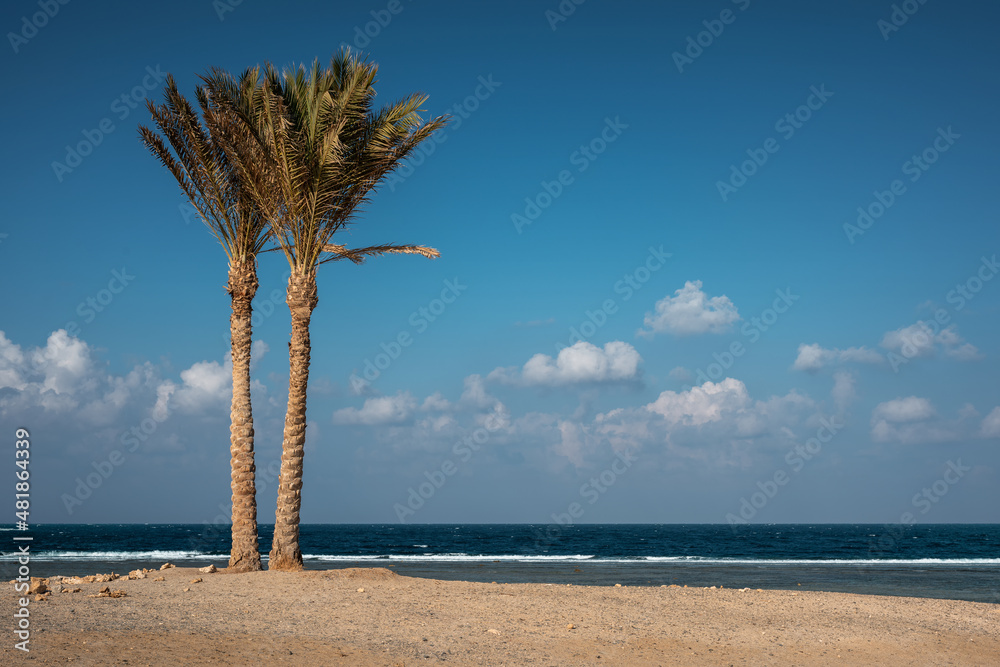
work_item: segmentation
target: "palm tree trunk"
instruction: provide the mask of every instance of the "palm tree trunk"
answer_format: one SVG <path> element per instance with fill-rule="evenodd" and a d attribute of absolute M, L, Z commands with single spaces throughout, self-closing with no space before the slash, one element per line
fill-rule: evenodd
<path fill-rule="evenodd" d="M 299 540 L 299 522 L 306 423 L 306 399 L 311 349 L 309 329 L 311 315 L 318 302 L 315 273 L 303 274 L 293 271 L 289 279 L 286 302 L 291 312 L 292 332 L 289 348 L 289 385 L 288 402 L 283 437 L 282 454 L 273 542 L 269 558 L 269 570 L 301 570 L 303 566 Z"/>
<path fill-rule="evenodd" d="M 252 301 L 258 287 L 255 260 L 250 260 L 230 267 L 228 288 L 231 298 L 231 351 L 233 371 L 233 386 L 231 412 L 232 549 L 228 569 L 239 572 L 262 570 L 258 544 L 254 451 L 254 433 L 251 404 L 250 373 L 252 334 Z"/>

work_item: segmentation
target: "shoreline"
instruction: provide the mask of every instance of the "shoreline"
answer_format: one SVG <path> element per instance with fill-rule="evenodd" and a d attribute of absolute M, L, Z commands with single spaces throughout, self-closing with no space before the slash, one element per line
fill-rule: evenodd
<path fill-rule="evenodd" d="M 665 563 L 584 561 L 570 562 L 527 562 L 508 559 L 479 562 L 440 560 L 355 560 L 346 558 L 334 561 L 306 560 L 306 570 L 384 567 L 405 576 L 446 581 L 557 584 L 608 586 L 618 583 L 633 586 L 687 585 L 692 587 L 759 588 L 767 590 L 791 590 L 952 600 L 1000 604 L 1000 583 L 996 566 L 959 564 L 931 565 L 816 563 L 807 565 L 763 562 L 734 564 L 686 562 Z M 163 560 L 141 559 L 118 561 L 53 561 L 32 559 L 32 576 L 76 576 L 96 572 L 114 572 L 122 574 L 135 569 L 159 567 Z M 221 555 L 173 562 L 181 567 L 224 566 L 229 557 Z M 3 567 L 0 578 L 9 579 L 8 569 Z"/>
<path fill-rule="evenodd" d="M 354 568 L 237 574 L 222 570 L 209 574 L 187 567 L 150 571 L 143 579 L 69 584 L 80 593 L 54 592 L 32 603 L 31 656 L 47 663 L 79 660 L 85 664 L 226 664 L 393 665 L 435 660 L 458 664 L 704 664 L 826 664 L 837 661 L 853 664 L 987 664 L 1000 654 L 1000 606 L 973 602 L 821 592 L 663 586 L 588 586 L 545 584 L 497 584 L 404 577 L 386 568 Z M 17 599 L 9 584 L 0 613 L 9 618 Z M 104 587 L 125 592 L 121 598 L 93 597 Z M 9 639 L 0 651 L 4 656 L 18 654 Z"/>

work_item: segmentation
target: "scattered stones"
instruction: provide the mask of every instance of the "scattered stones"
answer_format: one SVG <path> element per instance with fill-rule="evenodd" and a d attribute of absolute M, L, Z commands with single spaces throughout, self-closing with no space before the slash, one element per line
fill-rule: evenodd
<path fill-rule="evenodd" d="M 61 592 L 64 593 L 78 593 L 82 591 L 82 589 L 80 588 L 74 588 L 72 589 L 63 587 Z"/>
<path fill-rule="evenodd" d="M 109 574 L 99 574 L 86 577 L 84 578 L 89 582 L 93 582 L 100 583 L 111 582 L 121 577 L 113 572 Z"/>
<path fill-rule="evenodd" d="M 137 569 L 129 572 L 127 576 L 128 580 L 137 580 L 146 578 L 146 573 L 142 570 Z"/>
<path fill-rule="evenodd" d="M 72 585 L 84 583 L 83 579 L 78 577 L 62 577 L 62 584 L 74 584 Z"/>
<path fill-rule="evenodd" d="M 193 579 L 189 582 L 192 584 L 200 583 L 204 580 L 200 577 Z"/>
<path fill-rule="evenodd" d="M 40 594 L 48 592 L 48 588 L 46 584 L 46 580 L 43 578 L 31 577 L 28 592 L 30 594 Z"/>
<path fill-rule="evenodd" d="M 168 562 L 160 566 L 160 568 L 158 569 L 162 570 L 160 571 L 176 567 L 174 565 Z"/>
<path fill-rule="evenodd" d="M 122 590 L 116 590 L 112 591 L 109 587 L 106 586 L 100 590 L 98 594 L 94 595 L 90 595 L 89 597 L 102 598 L 117 598 L 126 597 L 126 592 Z"/>
<path fill-rule="evenodd" d="M 211 565 L 201 568 L 199 568 L 199 572 L 207 574 L 216 573 L 217 569 L 213 564 L 209 564 Z"/>
<path fill-rule="evenodd" d="M 154 578 L 153 581 L 158 582 L 160 582 L 165 581 L 165 577 L 161 576 Z"/>
<path fill-rule="evenodd" d="M 39 594 L 35 595 L 35 601 L 43 601 L 48 599 L 48 594 Z"/>

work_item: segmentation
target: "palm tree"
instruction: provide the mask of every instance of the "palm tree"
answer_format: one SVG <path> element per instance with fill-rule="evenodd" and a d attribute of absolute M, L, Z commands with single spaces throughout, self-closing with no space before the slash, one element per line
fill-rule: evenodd
<path fill-rule="evenodd" d="M 234 571 L 258 571 L 262 569 L 258 541 L 254 451 L 254 434 L 251 404 L 250 375 L 252 301 L 258 288 L 257 259 L 270 233 L 268 222 L 255 205 L 225 148 L 235 142 L 240 125 L 237 117 L 214 104 L 203 87 L 199 87 L 197 95 L 204 122 L 204 126 L 190 103 L 179 92 L 172 76 L 168 76 L 165 91 L 165 103 L 159 106 L 147 100 L 147 106 L 162 137 L 145 126 L 139 128 L 142 141 L 173 175 L 191 203 L 222 246 L 228 259 L 228 292 L 231 298 L 231 351 L 233 382 L 231 417 L 232 548 L 228 568 Z"/>
<path fill-rule="evenodd" d="M 272 224 L 272 236 L 291 267 L 286 300 L 291 312 L 292 330 L 289 351 L 289 384 L 273 542 L 269 558 L 269 570 L 297 570 L 302 568 L 299 532 L 308 375 L 310 360 L 310 318 L 318 303 L 316 275 L 319 264 L 347 259 L 359 264 L 370 256 L 392 253 L 420 254 L 431 259 L 440 256 L 437 250 L 425 246 L 388 244 L 352 249 L 333 241 L 334 235 L 346 227 L 380 182 L 418 145 L 447 122 L 446 116 L 423 122 L 417 112 L 427 97 L 418 93 L 376 111 L 373 107 L 377 66 L 361 60 L 346 48 L 334 56 L 328 68 L 321 68 L 318 62 L 280 73 L 268 64 L 263 73 L 263 82 L 251 95 L 249 82 L 261 80 L 259 69 L 248 70 L 239 81 L 217 69 L 204 81 L 214 97 L 232 104 L 270 160 L 266 163 L 252 158 L 241 160 L 245 180 L 264 185 L 255 189 L 258 205 Z"/>

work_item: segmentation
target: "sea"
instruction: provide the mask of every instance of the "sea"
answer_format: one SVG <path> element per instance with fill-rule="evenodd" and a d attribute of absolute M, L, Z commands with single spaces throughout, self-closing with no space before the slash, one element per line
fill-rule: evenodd
<path fill-rule="evenodd" d="M 305 568 L 387 567 L 404 576 L 483 582 L 643 586 L 679 585 L 683 586 L 824 591 L 951 599 L 1000 604 L 1000 524 L 858 524 L 638 525 L 616 524 L 537 525 L 517 524 L 303 524 L 299 530 Z M 5 581 L 18 576 L 18 545 L 30 544 L 30 576 L 77 575 L 127 571 L 169 562 L 179 566 L 227 565 L 230 545 L 229 527 L 206 524 L 44 524 L 17 531 L 14 526 L 0 526 L 0 570 Z M 273 526 L 260 525 L 260 546 L 265 565 Z"/>

